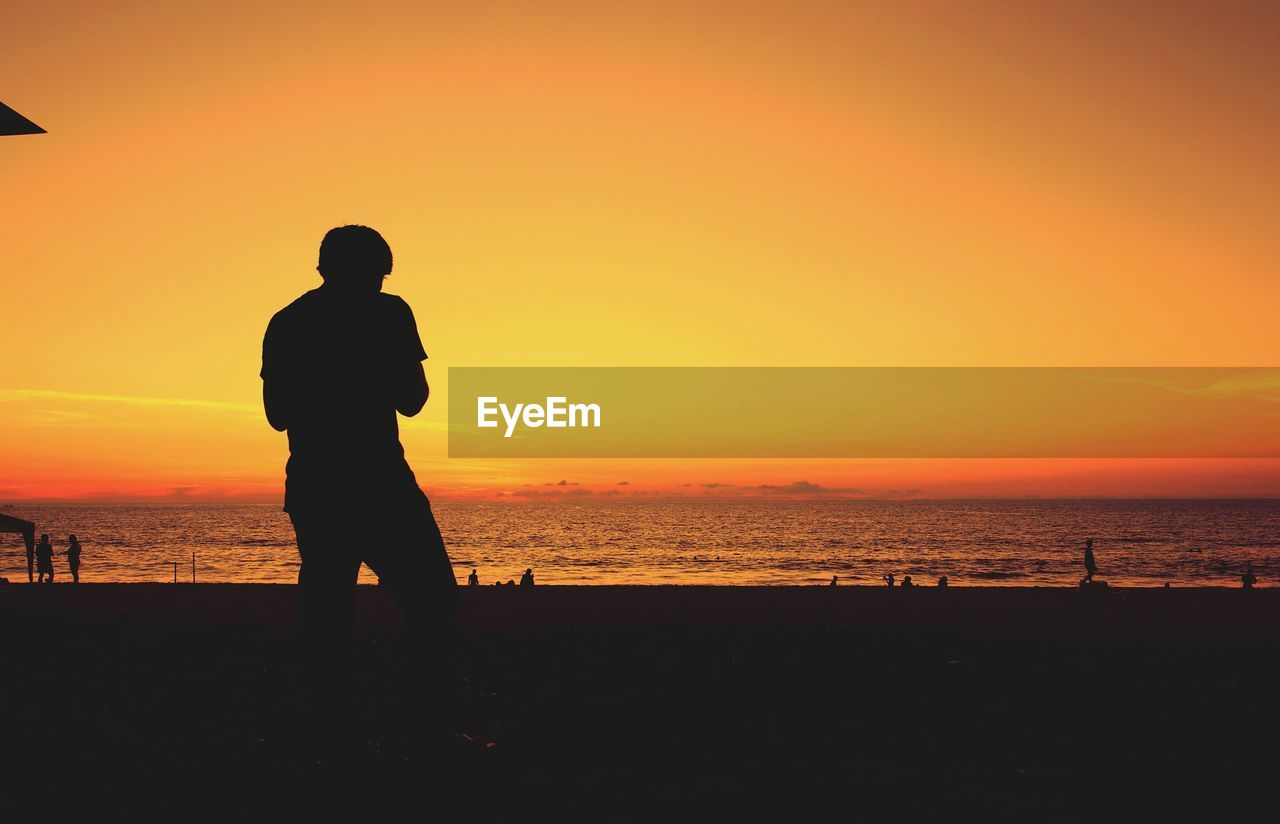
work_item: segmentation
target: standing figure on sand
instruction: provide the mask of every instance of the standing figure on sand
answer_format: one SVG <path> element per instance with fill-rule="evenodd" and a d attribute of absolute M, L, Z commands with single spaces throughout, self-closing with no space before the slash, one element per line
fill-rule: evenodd
<path fill-rule="evenodd" d="M 82 549 L 77 537 L 74 533 L 68 536 L 68 548 L 66 552 L 70 572 L 74 583 L 79 584 L 79 571 L 81 564 Z"/>
<path fill-rule="evenodd" d="M 1093 577 L 1098 570 L 1094 556 L 1093 547 L 1093 539 L 1086 539 L 1083 560 L 1086 573 L 1081 585 L 1093 584 Z"/>
<path fill-rule="evenodd" d="M 320 245 L 317 269 L 323 282 L 274 315 L 264 336 L 261 373 L 266 417 L 274 429 L 288 433 L 290 456 L 286 467 L 285 506 L 295 530 L 301 561 L 299 576 L 299 617 L 305 633 L 342 636 L 354 627 L 356 580 L 362 562 L 368 565 L 399 602 L 413 630 L 430 630 L 453 617 L 457 589 L 451 565 L 428 499 L 417 484 L 398 438 L 397 414 L 413 417 L 423 408 L 430 393 L 422 363 L 426 358 L 411 308 L 403 299 L 380 291 L 394 264 L 391 249 L 379 233 L 367 226 L 349 225 L 329 230 Z"/>
<path fill-rule="evenodd" d="M 419 692 L 443 688 L 452 657 L 450 650 L 457 595 L 456 579 L 428 498 L 419 486 L 399 440 L 397 415 L 414 416 L 423 409 L 430 393 L 422 362 L 427 358 L 412 310 L 402 298 L 382 292 L 383 282 L 393 269 L 392 249 L 378 232 L 366 226 L 348 225 L 329 230 L 320 244 L 317 269 L 323 282 L 272 316 L 263 340 L 261 372 L 265 413 L 271 427 L 288 435 L 284 509 L 292 521 L 301 562 L 298 577 L 298 612 L 313 682 L 320 688 L 350 678 L 347 643 L 355 627 L 356 582 L 362 562 L 372 570 L 404 611 L 412 672 L 426 681 Z M 445 702 L 428 700 L 416 703 L 430 713 Z"/>
<path fill-rule="evenodd" d="M 1245 571 L 1241 577 L 1242 587 L 1245 589 L 1253 589 L 1257 581 L 1257 577 L 1253 569 L 1252 563 L 1248 563 Z"/>
<path fill-rule="evenodd" d="M 39 542 L 35 548 L 38 578 L 36 583 L 53 583 L 54 578 L 53 557 L 53 549 L 47 534 L 42 534 Z"/>

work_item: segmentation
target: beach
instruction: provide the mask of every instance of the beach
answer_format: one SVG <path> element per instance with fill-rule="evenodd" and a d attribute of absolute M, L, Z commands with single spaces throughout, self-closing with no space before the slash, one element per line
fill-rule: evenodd
<path fill-rule="evenodd" d="M 435 761 L 416 760 L 393 709 L 400 635 L 398 610 L 378 587 L 360 587 L 361 628 L 353 664 L 362 701 L 355 744 L 340 767 L 314 764 L 302 743 L 316 722 L 305 713 L 291 585 L 11 584 L 0 588 L 0 614 L 7 629 L 1 693 L 6 711 L 0 814 L 124 812 L 201 817 L 285 815 L 341 786 L 368 812 L 443 812 L 483 819 L 562 817 L 602 820 L 816 814 L 828 804 L 852 817 L 937 817 L 965 813 L 999 819 L 1080 820 L 1114 815 L 1229 811 L 1260 803 L 1280 758 L 1270 745 L 1280 728 L 1274 697 L 1280 684 L 1280 590 L 1011 588 L 733 587 L 477 587 L 461 591 L 461 676 L 446 715 L 452 727 L 472 736 Z"/>

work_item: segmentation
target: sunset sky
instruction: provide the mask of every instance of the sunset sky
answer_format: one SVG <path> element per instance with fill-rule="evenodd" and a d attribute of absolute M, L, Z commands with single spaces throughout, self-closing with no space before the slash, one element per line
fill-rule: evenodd
<path fill-rule="evenodd" d="M 447 366 L 920 365 L 1274 366 L 1280 363 L 1280 272 L 1274 226 L 1280 194 L 1280 5 L 1265 2 L 549 3 L 6 2 L 0 9 L 0 99 L 48 130 L 48 135 L 0 137 L 0 304 L 0 500 L 279 500 L 287 445 L 260 413 L 259 346 L 271 314 L 320 280 L 314 270 L 318 241 L 330 226 L 353 222 L 376 226 L 393 246 L 397 265 L 385 287 L 414 306 L 434 396 L 418 419 L 402 420 L 402 438 L 420 481 L 433 496 L 528 497 L 571 494 L 951 496 L 1280 494 L 1280 462 L 1202 460 L 448 460 L 445 451 Z"/>

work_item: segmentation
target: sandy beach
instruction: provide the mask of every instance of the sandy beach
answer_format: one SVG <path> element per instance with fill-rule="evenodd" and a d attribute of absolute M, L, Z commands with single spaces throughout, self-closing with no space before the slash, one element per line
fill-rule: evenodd
<path fill-rule="evenodd" d="M 866 817 L 982 814 L 989 817 L 1073 820 L 1130 812 L 1224 810 L 1257 802 L 1280 758 L 1267 744 L 1280 729 L 1274 698 L 1280 682 L 1280 591 L 1211 589 L 1117 590 L 1094 595 L 1072 589 L 591 587 L 475 588 L 462 593 L 462 677 L 449 721 L 479 741 L 459 744 L 444 769 L 411 759 L 390 700 L 395 682 L 398 612 L 379 588 L 361 587 L 357 670 L 364 707 L 357 722 L 361 742 L 341 769 L 350 791 L 370 811 L 447 810 L 481 819 L 561 816 L 630 821 L 675 816 L 817 812 L 826 803 Z M 0 588 L 0 611 L 7 629 L 4 671 L 5 743 L 0 812 L 13 815 L 49 811 L 264 815 L 289 813 L 323 776 L 300 743 L 310 722 L 301 708 L 293 587 L 256 585 L 10 585 Z"/>

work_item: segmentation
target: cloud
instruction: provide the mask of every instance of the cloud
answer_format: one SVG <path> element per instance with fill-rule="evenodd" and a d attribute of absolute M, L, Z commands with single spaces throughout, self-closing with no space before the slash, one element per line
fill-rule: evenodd
<path fill-rule="evenodd" d="M 21 419 L 31 426 L 54 427 L 73 426 L 101 422 L 101 417 L 90 413 L 79 411 L 51 409 L 33 409 L 23 415 Z"/>
<path fill-rule="evenodd" d="M 791 495 L 802 494 L 812 495 L 828 494 L 838 491 L 804 480 L 800 480 L 784 485 L 762 484 L 752 488 L 763 492 L 773 494 Z M 860 494 L 863 490 L 849 489 L 844 491 L 854 494 Z"/>
<path fill-rule="evenodd" d="M 141 492 L 126 492 L 115 490 L 102 490 L 55 496 L 31 496 L 17 499 L 29 503 L 139 504 L 144 503 L 219 504 L 279 504 L 282 498 L 282 491 L 258 489 L 230 489 L 222 487 L 208 487 L 196 485 L 182 485 L 155 491 Z"/>
<path fill-rule="evenodd" d="M 553 500 L 571 497 L 579 497 L 593 495 L 593 490 L 584 488 L 564 488 L 577 485 L 562 482 L 558 484 L 543 484 L 543 487 L 553 487 L 548 489 L 533 487 L 525 487 L 512 491 L 510 497 L 536 500 Z"/>
<path fill-rule="evenodd" d="M 46 399 L 82 402 L 97 402 L 140 406 L 187 407 L 242 412 L 259 412 L 259 407 L 255 405 L 200 399 L 106 394 L 74 392 L 55 390 L 18 389 L 0 390 L 0 399 L 9 401 Z"/>
<path fill-rule="evenodd" d="M 1100 382 L 1125 383 L 1154 387 L 1175 393 L 1192 396 L 1227 396 L 1250 395 L 1266 402 L 1280 403 L 1280 376 L 1275 369 L 1263 369 L 1253 372 L 1235 375 L 1205 384 L 1199 383 L 1194 385 L 1180 384 L 1166 378 L 1124 374 L 1091 376 L 1086 379 Z M 1187 379 L 1198 379 L 1197 369 L 1188 370 Z"/>

